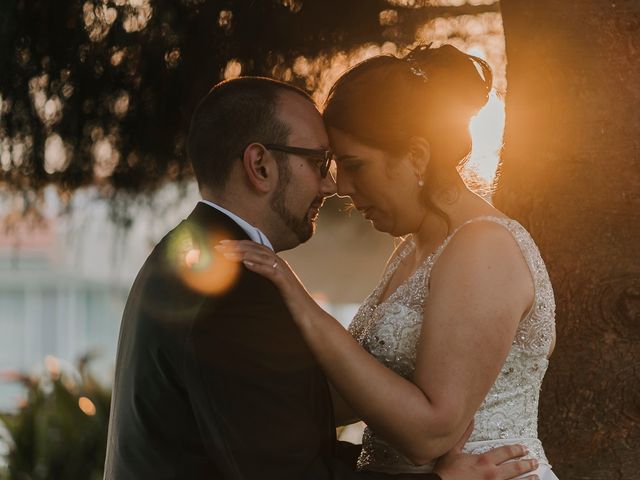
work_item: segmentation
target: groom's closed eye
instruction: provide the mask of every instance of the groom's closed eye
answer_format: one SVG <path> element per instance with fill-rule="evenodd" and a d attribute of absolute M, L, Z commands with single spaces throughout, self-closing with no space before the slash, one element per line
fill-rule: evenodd
<path fill-rule="evenodd" d="M 318 170 L 322 171 L 325 163 L 325 161 L 320 159 L 314 159 L 314 165 Z"/>

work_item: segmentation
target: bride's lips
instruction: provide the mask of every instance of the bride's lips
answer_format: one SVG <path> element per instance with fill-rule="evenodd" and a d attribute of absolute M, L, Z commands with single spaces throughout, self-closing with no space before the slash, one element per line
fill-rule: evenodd
<path fill-rule="evenodd" d="M 366 219 L 370 219 L 373 212 L 373 208 L 371 207 L 357 207 L 357 208 Z"/>

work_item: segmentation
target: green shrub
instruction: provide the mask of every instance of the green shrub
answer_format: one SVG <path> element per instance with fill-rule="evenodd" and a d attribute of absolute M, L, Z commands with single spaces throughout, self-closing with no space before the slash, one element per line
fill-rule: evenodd
<path fill-rule="evenodd" d="M 9 450 L 5 460 L 7 471 L 4 476 L 0 472 L 0 479 L 15 480 L 97 480 L 102 478 L 109 416 L 110 391 L 99 384 L 86 368 L 91 357 L 87 356 L 78 362 L 78 372 L 70 373 L 59 372 L 54 359 L 49 359 L 47 371 L 38 377 L 15 376 L 14 381 L 21 381 L 27 389 L 27 398 L 15 413 L 0 413 L 0 419 L 4 424 L 8 433 Z"/>

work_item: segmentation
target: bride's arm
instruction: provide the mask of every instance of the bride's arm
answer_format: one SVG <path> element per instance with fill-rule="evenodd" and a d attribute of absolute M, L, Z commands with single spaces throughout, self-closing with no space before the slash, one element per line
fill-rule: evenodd
<path fill-rule="evenodd" d="M 333 386 L 369 426 L 416 464 L 423 464 L 446 453 L 462 435 L 496 378 L 509 350 L 519 320 L 531 301 L 533 288 L 527 267 L 518 248 L 510 234 L 502 227 L 487 222 L 467 226 L 456 235 L 438 261 L 431 276 L 429 300 L 425 306 L 424 321 L 419 345 L 414 381 L 410 382 L 384 366 L 362 348 L 340 324 L 316 304 L 284 261 L 265 248 L 248 241 L 227 243 L 221 248 L 232 258 L 244 261 L 248 268 L 269 278 L 279 287 L 302 334 Z"/>

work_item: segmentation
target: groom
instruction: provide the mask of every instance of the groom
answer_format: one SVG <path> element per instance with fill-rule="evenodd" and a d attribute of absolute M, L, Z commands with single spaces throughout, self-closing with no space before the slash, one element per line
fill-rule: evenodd
<path fill-rule="evenodd" d="M 345 447 L 336 442 L 333 409 L 326 379 L 300 336 L 278 291 L 268 280 L 222 258 L 212 248 L 222 239 L 250 239 L 279 251 L 293 248 L 312 237 L 318 212 L 325 197 L 335 193 L 335 183 L 327 171 L 331 160 L 327 137 L 320 114 L 306 93 L 272 79 L 246 77 L 217 84 L 199 105 L 193 117 L 188 142 L 188 151 L 203 199 L 190 215 L 157 245 L 138 274 L 124 312 L 119 341 L 104 480 L 215 480 L 311 480 L 404 479 L 403 475 L 360 473 L 338 458 Z M 445 457 L 438 472 L 443 480 L 509 479 L 531 469 L 527 461 L 504 462 L 524 454 L 521 448 L 512 445 L 477 456 L 452 452 Z M 407 475 L 408 480 L 437 479 L 437 474 Z"/>

